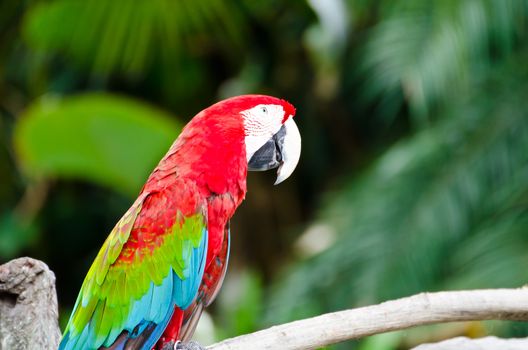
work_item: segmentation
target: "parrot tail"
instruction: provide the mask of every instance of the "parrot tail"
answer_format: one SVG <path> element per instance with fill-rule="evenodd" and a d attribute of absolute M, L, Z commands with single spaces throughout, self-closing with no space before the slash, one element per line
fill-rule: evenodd
<path fill-rule="evenodd" d="M 124 330 L 110 347 L 100 347 L 99 350 L 150 350 L 151 346 L 160 336 L 163 328 L 152 322 L 147 322 L 137 326 L 132 333 Z"/>

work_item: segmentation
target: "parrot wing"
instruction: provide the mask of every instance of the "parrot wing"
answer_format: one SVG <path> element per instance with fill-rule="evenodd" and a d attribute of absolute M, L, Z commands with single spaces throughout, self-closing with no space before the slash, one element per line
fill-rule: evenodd
<path fill-rule="evenodd" d="M 213 302 L 217 295 L 223 283 L 228 264 L 230 248 L 230 232 L 229 223 L 224 229 L 224 237 L 222 247 L 217 256 L 214 256 L 211 262 L 207 264 L 202 281 L 200 285 L 197 298 L 193 302 L 184 312 L 180 335 L 182 342 L 188 342 L 193 335 L 203 310 Z"/>
<path fill-rule="evenodd" d="M 103 245 L 88 273 L 84 281 L 58 350 L 119 349 L 135 349 L 150 350 L 162 333 L 172 315 L 175 305 L 185 310 L 195 298 L 204 272 L 207 248 L 206 205 L 200 203 L 196 196 L 192 197 L 195 209 L 193 214 L 184 216 L 178 208 L 178 197 L 181 202 L 186 198 L 161 191 L 152 193 L 143 193 L 117 224 Z M 193 191 L 187 186 L 185 192 Z"/>

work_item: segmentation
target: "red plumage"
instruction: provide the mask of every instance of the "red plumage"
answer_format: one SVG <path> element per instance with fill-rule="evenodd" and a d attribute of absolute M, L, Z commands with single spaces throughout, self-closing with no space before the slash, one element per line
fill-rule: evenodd
<path fill-rule="evenodd" d="M 171 203 L 178 203 L 178 208 L 186 215 L 196 209 L 196 203 L 186 202 L 183 207 L 180 200 L 188 197 L 179 191 L 185 190 L 186 185 L 175 183 L 176 179 L 192 179 L 193 184 L 197 186 L 201 197 L 197 201 L 206 200 L 208 204 L 207 208 L 208 246 L 206 265 L 204 275 L 198 295 L 193 304 L 185 311 L 176 308 L 171 320 L 158 344 L 159 349 L 167 341 L 191 337 L 203 308 L 213 300 L 221 285 L 226 268 L 228 249 L 228 222 L 246 195 L 247 160 L 244 139 L 245 135 L 243 121 L 240 112 L 261 103 L 276 103 L 281 100 L 267 96 L 249 95 L 220 102 L 202 111 L 191 120 L 149 178 L 143 191 L 154 192 L 169 188 L 173 198 L 162 202 L 169 206 L 162 208 L 155 208 L 160 214 L 169 217 L 175 217 L 170 207 Z M 291 111 L 292 106 L 286 103 Z"/>
<path fill-rule="evenodd" d="M 213 301 L 222 283 L 226 270 L 229 251 L 229 220 L 246 195 L 246 178 L 248 167 L 252 170 L 267 170 L 277 168 L 277 182 L 282 181 L 292 173 L 300 157 L 300 134 L 291 116 L 296 112 L 292 105 L 274 97 L 258 95 L 244 95 L 222 101 L 197 114 L 187 125 L 148 179 L 138 198 L 112 231 L 102 247 L 86 277 L 60 346 L 61 349 L 97 348 L 102 349 L 150 349 L 156 343 L 155 350 L 179 340 L 190 340 L 203 309 Z"/>

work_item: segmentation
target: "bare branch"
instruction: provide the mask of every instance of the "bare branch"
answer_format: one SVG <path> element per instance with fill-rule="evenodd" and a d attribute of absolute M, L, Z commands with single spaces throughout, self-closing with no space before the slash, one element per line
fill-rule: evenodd
<path fill-rule="evenodd" d="M 459 337 L 431 344 L 423 344 L 412 349 L 413 350 L 499 350 L 526 350 L 528 347 L 528 338 L 514 339 L 502 339 L 489 336 L 491 337 L 487 337 L 476 339 L 472 339 L 464 337 Z"/>
<path fill-rule="evenodd" d="M 228 339 L 208 347 L 207 350 L 237 350 L 256 349 L 308 350 L 343 341 L 428 324 L 458 321 L 487 320 L 528 320 L 528 287 L 519 289 L 507 289 L 425 293 L 372 306 L 326 314 L 277 326 L 250 334 Z"/>
<path fill-rule="evenodd" d="M 428 324 L 458 321 L 487 320 L 528 320 L 528 288 L 515 289 L 483 290 L 449 292 L 425 293 L 376 305 L 327 314 L 272 327 L 268 329 L 226 340 L 208 347 L 209 350 L 240 350 L 255 349 L 308 350 L 351 339 Z M 55 290 L 55 277 L 43 262 L 27 258 L 21 258 L 0 266 L 0 349 L 32 349 L 53 350 L 57 348 L 60 337 L 60 333 L 57 321 L 57 300 Z M 481 344 L 491 344 L 489 340 L 466 340 L 456 339 L 441 343 L 424 345 L 415 350 L 453 349 L 460 350 L 485 350 L 492 349 Z M 494 342 L 505 343 L 495 348 L 516 350 L 522 348 L 528 348 L 528 340 L 503 340 L 492 338 Z M 456 346 L 442 347 L 453 342 L 458 342 Z"/>

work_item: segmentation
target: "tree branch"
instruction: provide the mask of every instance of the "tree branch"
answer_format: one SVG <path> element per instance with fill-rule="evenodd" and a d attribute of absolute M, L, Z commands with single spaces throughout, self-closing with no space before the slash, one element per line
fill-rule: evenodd
<path fill-rule="evenodd" d="M 423 344 L 412 349 L 413 350 L 499 350 L 526 350 L 528 347 L 528 338 L 512 339 L 503 339 L 490 336 L 477 339 L 472 339 L 464 337 L 458 337 L 436 343 L 427 344 Z"/>
<path fill-rule="evenodd" d="M 371 306 L 332 313 L 284 324 L 250 334 L 228 339 L 208 347 L 207 350 L 235 350 L 256 349 L 309 350 L 347 340 L 428 324 L 459 321 L 490 320 L 528 320 L 528 287 L 519 289 L 509 289 L 424 293 Z"/>
<path fill-rule="evenodd" d="M 210 350 L 238 350 L 255 349 L 308 350 L 351 339 L 428 324 L 458 321 L 487 320 L 528 320 L 528 287 L 519 289 L 507 289 L 425 293 L 376 305 L 327 314 L 272 327 L 268 329 L 222 341 L 206 348 Z M 57 348 L 60 337 L 60 333 L 57 321 L 57 301 L 55 289 L 55 276 L 43 262 L 28 258 L 20 258 L 0 266 L 0 349 L 32 349 L 53 350 Z M 446 343 L 459 342 L 453 347 L 443 347 L 444 343 L 425 345 L 416 349 L 490 350 L 493 348 L 481 346 L 492 343 L 481 340 L 457 339 Z M 510 340 L 492 339 L 497 343 L 519 346 L 510 349 L 528 348 L 528 339 Z"/>

